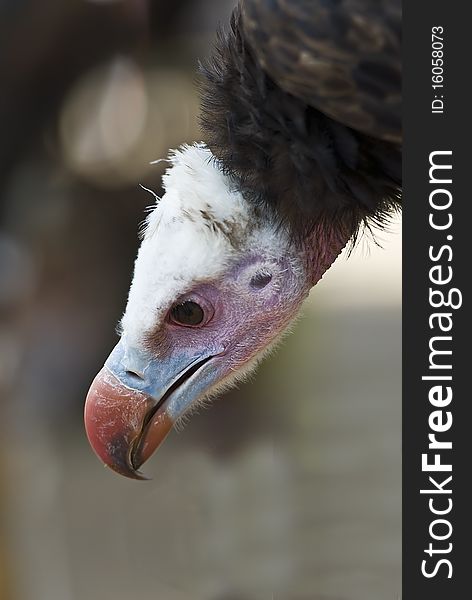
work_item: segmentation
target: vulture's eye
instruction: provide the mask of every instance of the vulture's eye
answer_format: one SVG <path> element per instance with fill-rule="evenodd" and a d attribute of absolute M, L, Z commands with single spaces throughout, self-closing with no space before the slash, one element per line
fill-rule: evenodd
<path fill-rule="evenodd" d="M 174 305 L 170 312 L 171 318 L 174 323 L 185 326 L 198 326 L 204 321 L 204 312 L 201 306 L 195 302 L 191 301 L 184 301 L 184 302 Z"/>

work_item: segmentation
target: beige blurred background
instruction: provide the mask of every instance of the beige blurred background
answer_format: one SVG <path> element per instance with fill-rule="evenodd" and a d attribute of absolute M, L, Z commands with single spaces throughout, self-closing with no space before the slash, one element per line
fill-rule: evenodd
<path fill-rule="evenodd" d="M 247 385 L 231 392 L 189 422 L 183 432 L 173 433 L 146 468 L 152 482 L 128 481 L 103 468 L 87 444 L 82 423 L 82 405 L 90 382 L 117 339 L 114 329 L 124 307 L 138 241 L 137 230 L 153 198 L 137 184 L 159 191 L 163 164 L 149 165 L 180 143 L 200 138 L 197 123 L 198 99 L 194 82 L 197 59 L 206 56 L 218 22 L 227 20 L 233 1 L 59 0 L 3 0 L 0 8 L 0 600 L 387 600 L 400 597 L 401 527 L 401 240 L 399 220 L 378 237 L 382 247 L 363 239 L 351 257 L 341 257 L 314 290 L 293 333 Z"/>

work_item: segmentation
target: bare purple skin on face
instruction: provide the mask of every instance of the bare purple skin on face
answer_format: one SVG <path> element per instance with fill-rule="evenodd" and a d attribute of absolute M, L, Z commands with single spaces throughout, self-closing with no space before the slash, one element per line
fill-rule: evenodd
<path fill-rule="evenodd" d="M 225 349 L 220 361 L 220 376 L 224 377 L 250 362 L 276 339 L 293 318 L 309 291 L 309 285 L 301 261 L 285 258 L 278 259 L 252 256 L 244 259 L 229 270 L 219 282 L 198 284 L 179 298 L 177 302 L 192 301 L 197 303 L 204 309 L 206 318 L 201 327 L 183 327 L 174 323 L 168 318 L 161 322 L 156 330 L 147 335 L 146 346 L 150 352 L 157 356 L 185 353 L 193 354 L 207 348 Z"/>

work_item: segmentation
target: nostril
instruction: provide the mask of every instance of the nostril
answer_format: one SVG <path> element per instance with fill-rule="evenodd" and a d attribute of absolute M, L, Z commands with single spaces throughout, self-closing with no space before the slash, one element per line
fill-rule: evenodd
<path fill-rule="evenodd" d="M 145 380 L 144 373 L 143 373 L 139 371 L 130 369 L 127 369 L 125 372 L 126 375 L 132 379 L 139 380 Z"/>

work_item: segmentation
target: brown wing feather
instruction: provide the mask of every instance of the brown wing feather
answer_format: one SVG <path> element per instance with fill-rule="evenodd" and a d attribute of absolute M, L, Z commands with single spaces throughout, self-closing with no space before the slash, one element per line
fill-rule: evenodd
<path fill-rule="evenodd" d="M 401 142 L 401 0 L 242 0 L 243 29 L 246 37 L 262 67 L 283 89 L 347 126 L 375 137 L 397 143 Z"/>

